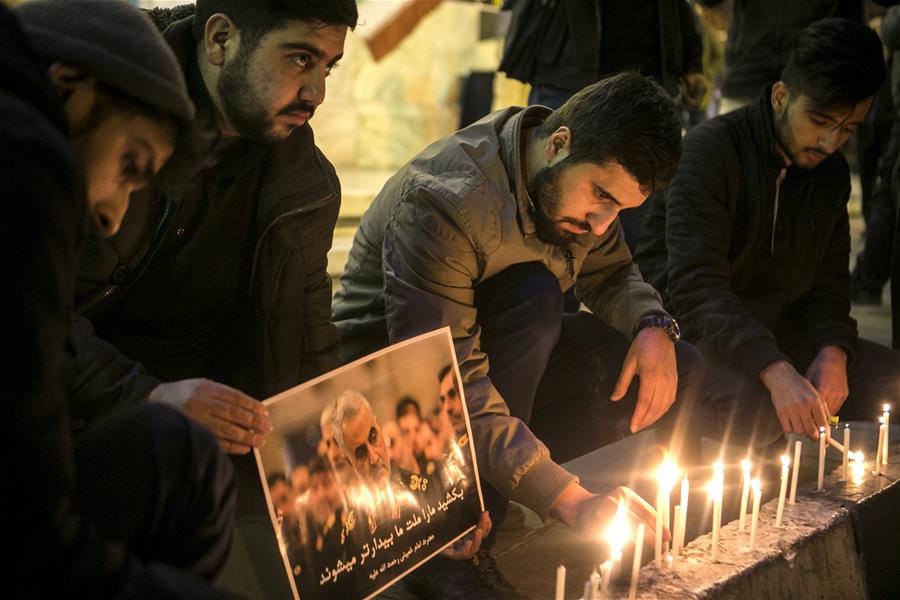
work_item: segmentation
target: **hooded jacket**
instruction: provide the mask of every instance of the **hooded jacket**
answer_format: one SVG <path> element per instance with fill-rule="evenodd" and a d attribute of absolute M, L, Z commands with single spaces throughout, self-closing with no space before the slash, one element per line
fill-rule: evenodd
<path fill-rule="evenodd" d="M 475 286 L 512 265 L 538 261 L 557 277 L 562 291 L 574 286 L 578 297 L 600 318 L 630 338 L 643 315 L 664 312 L 656 291 L 642 280 L 621 234 L 617 218 L 603 236 L 583 235 L 567 247 L 547 244 L 538 239 L 523 171 L 525 130 L 541 124 L 551 111 L 542 106 L 503 109 L 444 139 L 433 143 L 390 179 L 361 219 L 334 304 L 334 318 L 344 342 L 378 340 L 396 342 L 447 325 L 452 331 L 481 474 L 497 489 L 546 517 L 562 490 L 575 477 L 550 459 L 548 448 L 518 419 L 509 414 L 509 408 L 489 380 L 489 358 L 480 348 L 480 332 L 474 300 Z"/>
<path fill-rule="evenodd" d="M 844 156 L 837 151 L 813 169 L 787 167 L 777 195 L 777 183 L 785 163 L 776 149 L 775 129 L 768 90 L 755 103 L 699 125 L 686 136 L 682 158 L 669 190 L 653 197 L 636 256 L 643 273 L 667 298 L 667 305 L 676 315 L 689 342 L 708 341 L 737 367 L 754 376 L 775 360 L 790 360 L 779 347 L 778 334 L 798 328 L 806 332 L 816 350 L 830 344 L 842 347 L 852 361 L 858 336 L 855 321 L 850 317 L 849 274 L 850 233 L 847 207 L 850 191 L 849 166 Z"/>

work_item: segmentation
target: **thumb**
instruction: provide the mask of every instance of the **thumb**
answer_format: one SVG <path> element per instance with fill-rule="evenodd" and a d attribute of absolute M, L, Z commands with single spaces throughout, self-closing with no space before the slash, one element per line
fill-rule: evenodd
<path fill-rule="evenodd" d="M 626 393 L 631 382 L 635 376 L 636 366 L 636 360 L 629 354 L 626 358 L 621 372 L 613 392 L 610 398 L 613 401 L 619 401 Z"/>

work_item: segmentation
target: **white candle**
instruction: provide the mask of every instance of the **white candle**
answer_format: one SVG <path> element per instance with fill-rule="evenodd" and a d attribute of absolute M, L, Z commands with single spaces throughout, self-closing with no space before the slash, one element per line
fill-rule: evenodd
<path fill-rule="evenodd" d="M 883 453 L 881 462 L 882 466 L 887 466 L 889 463 L 889 438 L 890 416 L 890 405 L 884 403 L 883 407 L 884 431 L 884 436 Z"/>
<path fill-rule="evenodd" d="M 606 560 L 601 566 L 600 574 L 601 578 L 600 587 L 601 596 L 606 598 L 610 597 L 610 592 L 609 587 L 612 568 L 612 564 L 610 560 Z"/>
<path fill-rule="evenodd" d="M 740 502 L 739 523 L 739 532 L 745 532 L 746 516 L 748 505 L 749 491 L 751 476 L 751 462 L 747 459 L 741 460 L 742 476 L 742 489 Z"/>
<path fill-rule="evenodd" d="M 655 547 L 654 552 L 655 560 L 655 564 L 658 570 L 662 568 L 662 547 L 663 531 L 661 506 L 662 502 L 662 494 L 658 492 L 657 497 L 657 505 L 655 525 Z"/>
<path fill-rule="evenodd" d="M 583 600 L 593 600 L 592 593 L 592 582 L 590 579 L 585 582 L 584 586 L 583 595 Z"/>
<path fill-rule="evenodd" d="M 724 481 L 724 469 L 721 462 L 714 463 L 714 474 L 713 481 L 710 482 L 710 492 L 713 502 L 712 546 L 711 552 L 713 561 L 718 561 L 718 544 L 721 525 L 722 507 L 722 501 Z"/>
<path fill-rule="evenodd" d="M 825 454 L 826 453 L 827 435 L 825 427 L 819 427 L 819 457 L 817 490 L 822 492 L 824 485 Z"/>
<path fill-rule="evenodd" d="M 844 481 L 850 481 L 849 461 L 850 435 L 849 424 L 845 424 L 843 432 L 843 453 L 842 457 L 843 475 Z"/>
<path fill-rule="evenodd" d="M 680 506 L 682 507 L 681 516 L 681 521 L 679 547 L 683 553 L 683 551 L 685 542 L 687 510 L 689 497 L 689 482 L 687 476 L 685 475 L 682 480 L 681 487 Z"/>
<path fill-rule="evenodd" d="M 683 510 L 681 505 L 676 505 L 674 509 L 674 524 L 672 558 L 674 562 L 680 554 L 682 549 L 681 545 L 683 542 L 683 534 L 682 527 L 684 526 L 683 515 Z"/>
<path fill-rule="evenodd" d="M 564 600 L 565 590 L 566 568 L 561 564 L 557 569 L 556 575 L 556 579 L 555 600 Z"/>
<path fill-rule="evenodd" d="M 662 512 L 661 519 L 663 525 L 671 531 L 670 508 L 670 496 L 678 477 L 678 469 L 674 462 L 666 455 L 657 472 L 659 491 L 661 501 L 659 510 Z M 663 547 L 661 552 L 665 553 L 665 547 Z"/>
<path fill-rule="evenodd" d="M 601 575 L 594 569 L 591 574 L 589 580 L 590 588 L 589 592 L 591 600 L 599 597 L 600 588 L 601 582 Z M 601 565 L 601 569 L 603 568 Z"/>
<path fill-rule="evenodd" d="M 782 467 L 781 474 L 781 481 L 778 504 L 777 506 L 776 527 L 781 527 L 782 525 L 784 507 L 788 480 L 788 472 L 790 464 L 790 457 L 784 454 L 781 458 Z"/>
<path fill-rule="evenodd" d="M 879 417 L 879 423 L 878 442 L 875 459 L 875 468 L 874 472 L 878 474 L 882 472 L 881 463 L 883 453 L 884 439 L 884 416 Z"/>
<path fill-rule="evenodd" d="M 799 476 L 801 452 L 802 442 L 798 439 L 795 443 L 794 459 L 793 464 L 790 498 L 790 504 L 796 504 L 796 496 Z"/>
<path fill-rule="evenodd" d="M 750 529 L 750 549 L 754 549 L 755 543 L 759 513 L 761 494 L 761 485 L 759 480 L 754 479 L 751 483 L 753 491 L 753 505 Z"/>
<path fill-rule="evenodd" d="M 636 534 L 634 555 L 632 567 L 629 595 L 629 600 L 635 600 L 639 578 L 641 563 L 641 556 L 643 548 L 643 543 L 645 531 L 645 527 L 644 523 L 639 523 Z"/>

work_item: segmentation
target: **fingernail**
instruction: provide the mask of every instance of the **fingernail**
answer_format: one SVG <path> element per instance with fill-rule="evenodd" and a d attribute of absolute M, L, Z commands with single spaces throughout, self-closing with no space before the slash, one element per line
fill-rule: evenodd
<path fill-rule="evenodd" d="M 259 435 L 254 435 L 253 438 L 253 445 L 258 447 L 263 445 L 265 441 L 264 437 Z"/>
<path fill-rule="evenodd" d="M 265 421 L 263 425 L 263 431 L 267 433 L 273 430 L 273 427 L 269 421 Z"/>

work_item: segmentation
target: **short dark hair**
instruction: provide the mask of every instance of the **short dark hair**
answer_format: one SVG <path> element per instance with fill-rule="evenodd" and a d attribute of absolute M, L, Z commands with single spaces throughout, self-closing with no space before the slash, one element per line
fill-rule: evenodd
<path fill-rule="evenodd" d="M 438 381 L 439 383 L 443 381 L 443 380 L 451 370 L 452 368 L 452 364 L 448 364 L 441 368 L 439 372 L 438 377 Z"/>
<path fill-rule="evenodd" d="M 666 188 L 674 175 L 681 153 L 682 142 L 681 125 L 675 102 L 665 90 L 650 79 L 633 72 L 627 72 L 597 82 L 579 91 L 544 121 L 541 135 L 545 138 L 564 125 L 571 131 L 570 154 L 565 160 L 571 164 L 587 162 L 601 165 L 615 160 L 637 180 L 643 193 L 656 193 Z"/>
<path fill-rule="evenodd" d="M 396 417 L 397 419 L 410 413 L 415 413 L 421 420 L 421 411 L 419 403 L 415 399 L 410 396 L 405 396 L 396 404 Z"/>
<path fill-rule="evenodd" d="M 267 33 L 284 25 L 290 21 L 320 22 L 326 25 L 345 25 L 352 29 L 356 27 L 358 16 L 356 0 L 197 0 L 193 27 L 194 37 L 199 42 L 202 38 L 207 20 L 214 14 L 222 13 L 228 16 L 240 30 L 242 39 L 241 45 L 247 50 L 252 50 Z"/>
<path fill-rule="evenodd" d="M 284 473 L 280 471 L 276 471 L 267 476 L 267 485 L 269 489 L 275 486 L 278 482 L 282 482 L 289 486 L 286 477 Z"/>
<path fill-rule="evenodd" d="M 331 468 L 324 458 L 321 456 L 315 456 L 308 466 L 310 479 L 314 475 L 322 473 L 331 473 Z"/>
<path fill-rule="evenodd" d="M 875 95 L 885 78 L 885 66 L 881 41 L 875 31 L 863 23 L 841 18 L 827 18 L 813 23 L 798 34 L 794 40 L 791 54 L 781 74 L 781 80 L 787 87 L 793 98 L 800 95 L 808 96 L 813 107 L 823 109 L 852 106 Z"/>

